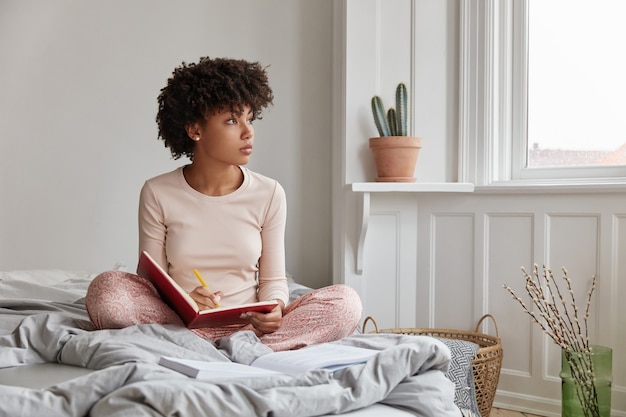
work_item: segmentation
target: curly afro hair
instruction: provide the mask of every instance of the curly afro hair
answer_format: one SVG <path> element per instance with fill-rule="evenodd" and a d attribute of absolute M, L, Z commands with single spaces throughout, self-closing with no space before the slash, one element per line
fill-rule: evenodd
<path fill-rule="evenodd" d="M 262 110 L 273 102 L 273 93 L 268 84 L 268 79 L 265 69 L 259 63 L 233 59 L 201 57 L 198 63 L 188 64 L 184 62 L 174 70 L 173 74 L 158 96 L 158 112 L 156 118 L 159 131 L 159 137 L 170 150 L 174 159 L 179 159 L 183 154 L 193 160 L 194 141 L 189 138 L 186 128 L 194 123 L 204 121 L 210 114 L 227 109 L 239 114 L 246 105 L 252 109 L 254 118 L 260 118 Z"/>

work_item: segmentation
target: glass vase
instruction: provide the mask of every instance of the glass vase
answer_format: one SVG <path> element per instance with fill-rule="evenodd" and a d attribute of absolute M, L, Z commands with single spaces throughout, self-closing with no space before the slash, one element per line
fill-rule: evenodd
<path fill-rule="evenodd" d="M 612 363 L 612 349 L 608 347 L 593 345 L 590 352 L 584 352 L 562 349 L 562 369 L 560 375 L 562 382 L 562 417 L 610 417 L 611 405 Z"/>

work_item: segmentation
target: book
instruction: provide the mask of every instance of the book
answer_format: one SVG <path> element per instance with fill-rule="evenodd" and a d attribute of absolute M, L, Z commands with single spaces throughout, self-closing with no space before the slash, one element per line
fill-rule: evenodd
<path fill-rule="evenodd" d="M 214 381 L 236 378 L 248 378 L 274 376 L 285 376 L 282 373 L 262 368 L 254 367 L 234 362 L 212 362 L 197 360 L 184 359 L 162 356 L 159 361 L 160 365 L 179 372 L 190 377 L 201 380 Z"/>
<path fill-rule="evenodd" d="M 200 310 L 197 304 L 189 295 L 145 250 L 141 252 L 137 270 L 138 275 L 151 281 L 164 301 L 176 312 L 188 328 L 215 327 L 233 324 L 244 324 L 248 322 L 240 317 L 243 313 L 252 311 L 266 313 L 274 309 L 279 304 L 276 300 L 251 303 L 235 306 L 221 307 L 205 310 Z"/>
<path fill-rule="evenodd" d="M 249 365 L 232 362 L 214 362 L 175 358 L 164 356 L 160 358 L 159 364 L 184 374 L 190 377 L 203 380 L 215 380 L 230 377 L 249 377 L 279 375 L 286 375 L 294 377 L 316 369 L 326 369 L 333 372 L 352 365 L 364 363 L 377 354 L 378 350 L 364 348 L 333 343 L 324 343 L 295 350 L 275 352 L 260 356 Z"/>

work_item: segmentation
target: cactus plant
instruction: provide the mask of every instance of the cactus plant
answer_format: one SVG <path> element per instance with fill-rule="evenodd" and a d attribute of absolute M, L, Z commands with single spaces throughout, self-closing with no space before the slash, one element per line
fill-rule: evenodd
<path fill-rule="evenodd" d="M 407 122 L 408 114 L 408 95 L 406 87 L 402 82 L 397 86 L 396 93 L 396 105 L 397 117 L 396 121 L 397 127 L 397 136 L 408 136 Z"/>
<path fill-rule="evenodd" d="M 390 134 L 388 124 L 386 119 L 385 112 L 382 100 L 379 96 L 374 96 L 372 99 L 372 110 L 374 118 L 375 123 L 379 132 L 380 136 L 389 136 Z"/>
<path fill-rule="evenodd" d="M 378 131 L 381 137 L 388 136 L 408 136 L 407 122 L 408 110 L 408 96 L 406 87 L 404 83 L 399 83 L 396 89 L 396 105 L 395 110 L 393 107 L 385 111 L 382 99 L 376 95 L 372 98 L 371 105 L 375 123 Z"/>
<path fill-rule="evenodd" d="M 414 174 L 417 159 L 422 143 L 422 138 L 408 135 L 408 99 L 407 88 L 403 83 L 399 83 L 396 89 L 395 100 L 396 107 L 385 110 L 382 99 L 378 95 L 373 96 L 371 102 L 372 112 L 377 129 L 380 136 L 369 138 L 369 146 L 372 151 L 377 174 L 375 181 L 380 182 L 416 182 Z"/>

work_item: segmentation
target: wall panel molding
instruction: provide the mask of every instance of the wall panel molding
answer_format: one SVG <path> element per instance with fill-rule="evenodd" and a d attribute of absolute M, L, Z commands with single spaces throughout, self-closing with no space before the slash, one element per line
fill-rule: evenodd
<path fill-rule="evenodd" d="M 556 277 L 560 280 L 560 266 L 567 266 L 579 307 L 586 302 L 585 295 L 594 273 L 602 273 L 602 284 L 593 300 L 590 334 L 601 339 L 601 344 L 609 344 L 617 351 L 626 351 L 626 329 L 618 302 L 626 297 L 626 213 L 626 196 L 609 193 L 582 200 L 577 194 L 534 195 L 490 194 L 436 194 L 378 193 L 373 199 L 365 260 L 378 268 L 372 277 L 369 265 L 364 271 L 364 280 L 393 280 L 395 300 L 385 300 L 385 306 L 395 303 L 394 316 L 388 320 L 404 323 L 396 327 L 439 327 L 472 330 L 480 317 L 487 312 L 495 316 L 504 349 L 504 361 L 496 402 L 497 406 L 520 409 L 542 415 L 558 416 L 560 412 L 560 351 L 501 286 L 508 285 L 526 300 L 522 266 L 532 273 L 533 264 L 551 260 Z M 626 364 L 619 354 L 614 359 L 613 416 L 624 416 Z M 495 327 L 487 324 L 482 330 L 494 335 Z M 376 247 L 368 246 L 373 235 Z M 393 255 L 384 251 L 394 247 Z M 373 302 L 369 295 L 365 304 Z"/>

